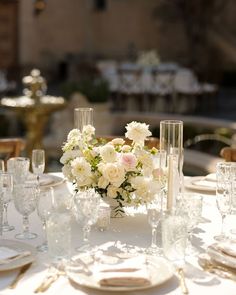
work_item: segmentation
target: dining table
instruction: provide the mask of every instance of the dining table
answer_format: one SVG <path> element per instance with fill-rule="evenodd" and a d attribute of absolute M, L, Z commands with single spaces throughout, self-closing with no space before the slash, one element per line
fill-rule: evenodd
<path fill-rule="evenodd" d="M 96 224 L 92 227 L 90 239 L 91 244 L 95 246 L 101 245 L 110 242 L 117 242 L 135 247 L 146 248 L 150 246 L 151 242 L 151 228 L 148 222 L 146 212 L 135 211 L 127 213 L 125 217 L 119 218 L 112 218 L 108 229 L 100 231 Z M 124 291 L 108 290 L 101 290 L 88 286 L 84 286 L 70 280 L 66 274 L 60 276 L 44 293 L 52 295 L 55 294 L 82 295 L 121 294 L 139 295 L 137 294 L 151 295 L 174 294 L 182 294 L 177 273 L 173 267 L 173 275 L 165 282 L 142 290 L 128 289 Z M 190 192 L 202 195 L 203 199 L 202 216 L 201 220 L 193 232 L 192 242 L 194 247 L 198 249 L 199 253 L 205 252 L 208 246 L 214 243 L 214 236 L 220 233 L 221 227 L 221 216 L 217 208 L 215 191 L 212 189 L 204 189 L 204 185 L 198 190 L 189 184 L 193 177 L 184 177 L 187 184 L 185 189 Z M 190 295 L 209 294 L 217 295 L 219 294 L 236 295 L 236 281 L 229 279 L 223 278 L 217 275 L 203 270 L 198 262 L 198 255 L 193 256 L 187 256 L 184 271 L 186 283 Z M 0 271 L 0 295 L 14 294 L 15 295 L 23 295 L 34 294 L 35 290 L 44 279 L 48 272 L 52 259 L 47 252 L 42 253 L 36 251 L 34 261 L 14 289 L 8 288 L 17 275 L 21 268 L 12 269 L 8 271 Z M 22 217 L 15 209 L 13 202 L 10 202 L 8 210 L 8 218 L 9 224 L 14 225 L 15 230 L 8 232 L 4 232 L 0 239 L 0 245 L 4 244 L 4 240 L 10 240 L 14 243 L 20 241 L 15 238 L 16 233 L 22 232 Z M 30 224 L 30 230 L 37 234 L 37 238 L 29 240 L 23 240 L 21 241 L 35 247 L 42 244 L 44 237 L 42 223 L 37 215 L 36 210 L 29 216 Z M 49 174 L 59 177 L 62 180 L 53 184 L 54 192 L 55 196 L 69 196 L 72 192 L 72 187 L 70 183 L 64 179 L 61 172 Z M 83 239 L 82 226 L 72 217 L 72 244 L 71 255 L 72 257 L 77 254 L 76 248 L 80 246 Z M 157 244 L 161 246 L 161 226 L 158 226 Z M 229 220 L 227 224 L 232 225 L 235 216 L 229 216 Z"/>

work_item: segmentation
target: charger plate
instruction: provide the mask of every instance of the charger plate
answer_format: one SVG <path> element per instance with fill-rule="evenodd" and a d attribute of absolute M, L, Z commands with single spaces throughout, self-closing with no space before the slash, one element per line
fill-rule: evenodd
<path fill-rule="evenodd" d="M 79 268 L 72 266 L 68 266 L 66 271 L 69 279 L 76 284 L 80 286 L 106 291 L 120 291 L 118 292 L 127 291 L 142 290 L 154 287 L 162 284 L 169 280 L 173 275 L 173 268 L 171 264 L 165 259 L 161 257 L 147 256 L 147 270 L 150 277 L 150 285 L 138 286 L 116 286 L 118 287 L 110 286 L 101 286 L 94 275 L 92 271 L 93 267 L 93 263 L 91 263 L 91 254 L 84 253 L 77 256 L 73 261 L 73 263 L 78 262 Z M 87 260 L 89 263 L 85 265 Z"/>

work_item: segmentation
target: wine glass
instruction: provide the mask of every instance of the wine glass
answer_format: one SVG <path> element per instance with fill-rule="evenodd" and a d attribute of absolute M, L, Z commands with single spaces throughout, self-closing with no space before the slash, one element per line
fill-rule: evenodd
<path fill-rule="evenodd" d="M 38 186 L 39 184 L 39 177 L 41 173 L 42 175 L 45 169 L 45 151 L 42 149 L 34 149 L 32 152 L 32 167 L 33 173 L 37 175 L 37 176 Z"/>
<path fill-rule="evenodd" d="M 13 187 L 13 177 L 11 173 L 3 172 L 1 173 L 0 174 L 0 189 L 2 192 L 3 211 L 3 212 L 2 231 L 5 232 L 14 230 L 14 226 L 9 225 L 8 220 L 8 210 L 7 212 L 8 206 L 9 204 L 12 199 Z"/>
<path fill-rule="evenodd" d="M 148 224 L 149 223 L 151 227 L 152 236 L 150 248 L 147 248 L 146 252 L 149 254 L 161 255 L 162 253 L 161 248 L 157 246 L 157 228 L 159 223 L 161 219 L 162 213 L 162 193 L 159 193 L 155 199 L 151 202 L 150 202 L 146 205 L 147 209 Z"/>
<path fill-rule="evenodd" d="M 13 194 L 15 207 L 18 212 L 23 216 L 23 232 L 15 235 L 16 239 L 33 239 L 37 237 L 37 234 L 33 233 L 29 231 L 29 216 L 36 208 L 36 202 L 38 194 L 38 187 L 35 185 L 25 183 L 23 184 L 19 184 L 14 186 L 14 192 Z"/>
<path fill-rule="evenodd" d="M 13 180 L 14 184 L 17 184 L 24 183 L 28 177 L 29 173 L 30 159 L 25 157 L 14 157 L 7 160 L 7 171 L 13 174 Z"/>
<path fill-rule="evenodd" d="M 221 233 L 213 238 L 217 241 L 221 241 L 225 239 L 226 237 L 224 231 L 224 225 L 225 217 L 229 214 L 231 210 L 232 200 L 232 185 L 233 175 L 235 174 L 236 168 L 236 163 L 230 162 L 218 162 L 216 168 L 216 176 L 217 180 L 216 195 L 216 204 L 219 211 L 222 219 L 221 228 Z"/>
<path fill-rule="evenodd" d="M 196 227 L 199 222 L 201 217 L 202 205 L 202 196 L 194 193 L 185 193 L 180 195 L 179 194 L 178 204 L 177 202 L 176 209 L 176 214 L 181 216 L 185 219 L 187 227 L 188 236 L 186 252 L 186 255 L 195 255 L 199 254 L 199 251 L 192 244 L 193 229 Z"/>
<path fill-rule="evenodd" d="M 78 251 L 88 251 L 91 249 L 89 241 L 89 237 L 92 225 L 95 224 L 98 218 L 99 207 L 100 205 L 100 196 L 93 190 L 95 189 L 89 189 L 85 191 L 80 191 L 76 194 L 74 199 L 75 211 L 77 221 L 81 223 L 83 227 L 83 241 L 84 245 L 82 247 L 78 248 Z"/>
<path fill-rule="evenodd" d="M 52 187 L 46 187 L 44 188 L 40 188 L 39 193 L 37 199 L 37 213 L 39 217 L 42 222 L 43 228 L 45 235 L 44 241 L 41 245 L 37 246 L 37 250 L 40 252 L 45 252 L 48 250 L 48 246 L 46 232 L 46 222 L 48 218 L 54 209 L 54 191 Z"/>

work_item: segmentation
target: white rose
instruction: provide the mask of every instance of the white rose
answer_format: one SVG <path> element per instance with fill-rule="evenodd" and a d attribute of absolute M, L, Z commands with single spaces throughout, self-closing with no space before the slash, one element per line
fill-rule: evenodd
<path fill-rule="evenodd" d="M 134 141 L 132 142 L 142 145 L 144 145 L 144 142 L 148 136 L 151 136 L 152 134 L 149 130 L 149 125 L 148 125 L 144 123 L 140 123 L 134 121 L 128 124 L 127 124 L 126 128 L 127 132 L 125 134 L 126 137 L 132 140 Z"/>
<path fill-rule="evenodd" d="M 109 182 L 107 179 L 102 176 L 101 176 L 98 181 L 98 184 L 97 184 L 99 188 L 100 188 L 104 189 L 108 186 Z"/>
<path fill-rule="evenodd" d="M 148 177 L 139 176 L 131 179 L 131 184 L 132 186 L 135 190 L 135 195 L 139 200 L 139 202 L 144 203 L 150 202 L 154 197 L 155 194 L 159 191 L 160 187 L 158 182 L 157 181 L 153 181 L 152 179 Z"/>
<path fill-rule="evenodd" d="M 138 157 L 138 161 L 141 162 L 144 175 L 146 176 L 150 176 L 152 173 L 154 169 L 154 163 L 153 158 L 151 154 L 143 150 L 140 150 L 137 157 Z"/>
<path fill-rule="evenodd" d="M 86 176 L 80 176 L 76 178 L 77 187 L 78 186 L 91 186 L 91 185 L 93 181 L 91 173 L 90 175 Z"/>
<path fill-rule="evenodd" d="M 108 163 L 116 161 L 117 156 L 117 152 L 116 152 L 114 147 L 112 145 L 106 144 L 108 145 L 105 145 L 101 147 L 100 148 L 100 154 L 104 162 Z"/>
<path fill-rule="evenodd" d="M 109 185 L 107 189 L 107 196 L 111 198 L 115 198 L 117 195 L 117 187 L 113 186 L 114 185 Z"/>
<path fill-rule="evenodd" d="M 119 187 L 125 179 L 125 172 L 124 167 L 119 164 L 115 163 L 117 164 L 111 163 L 107 163 L 103 168 L 103 176 L 112 184 L 117 187 Z"/>
<path fill-rule="evenodd" d="M 73 175 L 77 178 L 81 177 L 82 178 L 87 177 L 91 175 L 91 168 L 89 163 L 82 157 L 79 157 L 75 159 L 71 162 L 72 171 L 72 175 Z"/>

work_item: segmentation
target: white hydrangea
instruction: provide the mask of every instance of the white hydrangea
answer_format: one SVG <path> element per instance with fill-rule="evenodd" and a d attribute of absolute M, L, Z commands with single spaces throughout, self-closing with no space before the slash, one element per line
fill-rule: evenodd
<path fill-rule="evenodd" d="M 60 159 L 60 161 L 62 164 L 66 164 L 70 161 L 76 158 L 77 157 L 82 156 L 82 154 L 80 150 L 69 150 L 65 152 Z"/>

